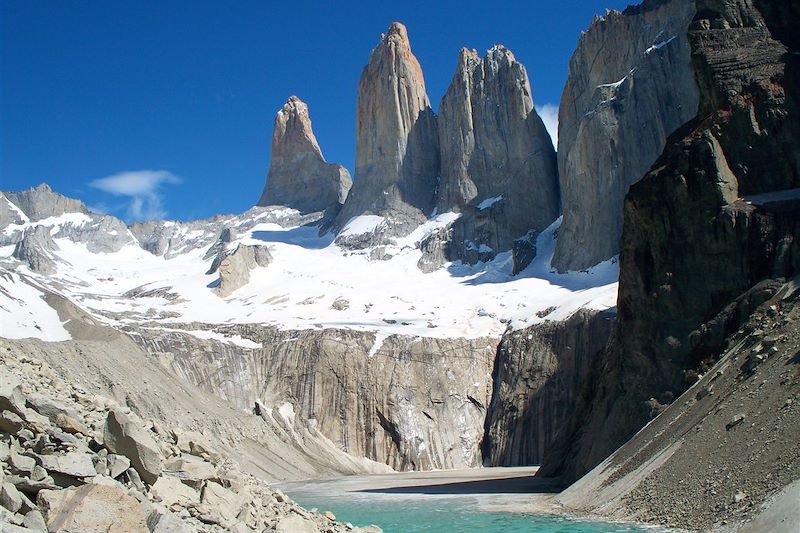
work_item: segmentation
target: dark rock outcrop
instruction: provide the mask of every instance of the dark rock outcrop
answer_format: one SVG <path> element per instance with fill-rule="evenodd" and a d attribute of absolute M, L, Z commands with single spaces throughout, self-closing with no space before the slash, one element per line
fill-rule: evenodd
<path fill-rule="evenodd" d="M 525 69 L 504 46 L 494 46 L 482 59 L 473 51 L 461 49 L 454 77 L 440 105 L 438 123 L 441 163 L 441 177 L 438 192 L 437 207 L 439 212 L 454 211 L 462 213 L 453 237 L 467 243 L 451 247 L 450 260 L 460 259 L 475 263 L 476 255 L 472 251 L 483 246 L 495 252 L 511 249 L 514 240 L 530 230 L 541 232 L 559 215 L 558 177 L 555 151 L 541 119 L 535 112 L 529 80 Z"/>
<path fill-rule="evenodd" d="M 343 204 L 352 185 L 352 180 L 347 170 L 340 165 L 326 162 L 312 130 L 308 106 L 296 96 L 291 96 L 275 118 L 272 140 L 270 167 L 265 187 L 257 206 L 280 205 L 296 209 L 302 212 L 322 211 L 332 206 Z"/>
<path fill-rule="evenodd" d="M 541 475 L 560 475 L 564 481 L 572 481 L 600 462 L 692 384 L 719 352 L 718 343 L 709 341 L 727 335 L 748 318 L 747 306 L 723 320 L 711 320 L 735 299 L 765 279 L 794 277 L 800 270 L 800 92 L 798 39 L 788 28 L 800 26 L 800 11 L 777 1 L 697 1 L 697 14 L 688 32 L 701 98 L 698 117 L 671 136 L 663 153 L 642 181 L 632 186 L 625 203 L 625 221 L 621 247 L 618 322 L 607 349 L 592 370 L 588 386 L 558 450 L 546 458 Z"/>
<path fill-rule="evenodd" d="M 384 216 L 389 219 L 388 231 L 400 234 L 409 232 L 427 217 L 434 207 L 434 198 L 439 170 L 439 153 L 436 120 L 426 93 L 422 69 L 412 52 L 405 26 L 399 23 L 393 23 L 372 52 L 360 78 L 357 105 L 355 182 L 346 202 L 334 223 L 334 230 L 340 231 L 352 217 L 367 214 Z"/>
<path fill-rule="evenodd" d="M 623 199 L 630 185 L 641 179 L 662 151 L 668 135 L 695 116 L 698 103 L 698 91 L 694 79 L 687 36 L 687 28 L 695 12 L 694 2 L 681 0 L 646 0 L 642 5 L 628 8 L 623 12 L 610 11 L 605 17 L 596 20 L 582 35 L 570 62 L 568 79 L 559 108 L 559 133 L 558 156 L 564 220 L 560 229 L 553 265 L 561 271 L 585 269 L 618 253 L 623 220 L 622 213 Z"/>
<path fill-rule="evenodd" d="M 547 321 L 524 329 L 508 332 L 501 341 L 495 362 L 493 395 L 486 419 L 486 431 L 483 444 L 484 464 L 490 466 L 514 466 L 539 464 L 558 432 L 569 419 L 592 362 L 596 355 L 601 352 L 609 338 L 614 322 L 614 311 L 580 310 L 564 321 Z"/>

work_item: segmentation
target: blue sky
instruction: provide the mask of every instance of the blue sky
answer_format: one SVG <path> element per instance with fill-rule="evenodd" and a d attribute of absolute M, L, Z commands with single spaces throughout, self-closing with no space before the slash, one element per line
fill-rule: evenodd
<path fill-rule="evenodd" d="M 476 48 L 481 54 L 494 43 L 505 44 L 528 69 L 537 106 L 557 105 L 566 78 L 568 62 L 581 31 L 606 8 L 623 9 L 629 2 L 610 0 L 513 1 L 507 2 L 431 1 L 309 2 L 138 0 L 134 2 L 87 0 L 56 1 L 2 0 L 0 8 L 0 190 L 20 190 L 46 181 L 57 191 L 129 220 L 166 217 L 185 220 L 245 211 L 259 198 L 269 164 L 269 145 L 275 113 L 293 93 L 309 104 L 314 130 L 326 158 L 352 169 L 355 156 L 355 108 L 358 77 L 381 33 L 395 19 L 407 24 L 413 50 L 424 70 L 428 93 L 435 110 L 450 81 L 460 47 Z"/>

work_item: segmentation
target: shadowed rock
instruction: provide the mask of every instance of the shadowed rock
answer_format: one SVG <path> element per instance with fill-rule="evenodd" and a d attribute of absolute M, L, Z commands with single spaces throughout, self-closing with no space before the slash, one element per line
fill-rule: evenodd
<path fill-rule="evenodd" d="M 440 106 L 438 124 L 441 161 L 441 176 L 437 206 L 439 212 L 454 211 L 463 213 L 453 234 L 462 242 L 452 242 L 448 255 L 450 260 L 460 259 L 472 262 L 481 259 L 473 251 L 482 245 L 492 250 L 491 254 L 511 248 L 514 240 L 530 231 L 539 232 L 545 228 L 558 216 L 559 202 L 556 155 L 541 118 L 535 113 L 527 71 L 504 46 L 494 46 L 481 60 L 475 52 L 462 49 L 459 55 L 456 72 Z"/>
<path fill-rule="evenodd" d="M 696 115 L 698 96 L 687 37 L 687 28 L 695 12 L 694 2 L 678 0 L 649 0 L 640 6 L 631 7 L 622 12 L 611 11 L 605 17 L 597 19 L 581 37 L 570 62 L 568 80 L 560 102 L 558 157 L 564 217 L 552 264 L 560 271 L 585 269 L 618 254 L 622 225 L 623 199 L 630 185 L 641 179 L 662 151 L 668 135 Z"/>

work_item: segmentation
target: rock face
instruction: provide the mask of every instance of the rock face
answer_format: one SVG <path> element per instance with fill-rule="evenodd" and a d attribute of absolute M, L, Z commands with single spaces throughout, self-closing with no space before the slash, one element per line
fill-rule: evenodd
<path fill-rule="evenodd" d="M 737 329 L 757 305 L 770 295 L 758 290 L 723 319 L 708 320 L 764 279 L 793 277 L 800 272 L 800 118 L 800 83 L 798 79 L 798 37 L 791 29 L 800 23 L 798 9 L 780 2 L 730 1 L 700 1 L 688 35 L 701 94 L 700 115 L 671 137 L 663 154 L 643 180 L 632 187 L 625 202 L 625 219 L 620 260 L 619 316 L 617 326 L 607 349 L 589 379 L 589 385 L 559 452 L 547 457 L 542 472 L 572 481 L 600 462 L 695 381 L 721 352 L 722 341 Z"/>
<path fill-rule="evenodd" d="M 83 203 L 78 200 L 69 198 L 53 192 L 47 184 L 42 184 L 34 188 L 19 192 L 5 192 L 4 196 L 15 205 L 32 221 L 36 221 L 50 217 L 57 216 L 67 213 L 78 213 L 89 214 L 89 211 Z"/>
<path fill-rule="evenodd" d="M 363 215 L 385 216 L 390 219 L 389 229 L 397 233 L 407 233 L 424 220 L 434 207 L 434 198 L 439 170 L 439 153 L 436 121 L 427 96 L 421 67 L 412 52 L 405 26 L 399 23 L 393 23 L 372 52 L 360 78 L 357 105 L 355 182 L 348 198 L 334 224 L 336 231 L 341 230 L 352 217 Z"/>
<path fill-rule="evenodd" d="M 43 274 L 53 274 L 56 270 L 56 266 L 49 252 L 58 249 L 58 247 L 51 237 L 50 229 L 44 226 L 35 226 L 25 232 L 22 240 L 17 243 L 14 249 L 13 256 L 21 261 L 26 262 L 31 270 Z"/>
<path fill-rule="evenodd" d="M 455 74 L 440 106 L 438 124 L 441 161 L 441 178 L 438 191 L 437 207 L 439 212 L 456 211 L 464 214 L 455 224 L 464 228 L 455 230 L 454 236 L 466 244 L 453 243 L 451 259 L 469 259 L 471 249 L 483 246 L 499 252 L 510 249 L 514 240 L 530 231 L 539 232 L 556 219 L 559 212 L 558 176 L 555 151 L 541 119 L 535 112 L 527 73 L 511 52 L 502 46 L 494 46 L 481 60 L 475 52 L 462 49 L 459 55 Z"/>
<path fill-rule="evenodd" d="M 622 227 L 623 199 L 630 185 L 641 179 L 662 151 L 668 135 L 695 116 L 698 104 L 698 95 L 687 37 L 687 28 L 695 12 L 695 2 L 676 0 L 646 0 L 642 5 L 628 8 L 622 13 L 612 11 L 594 23 L 581 37 L 570 63 L 568 80 L 560 103 L 558 158 L 564 219 L 560 231 L 553 264 L 560 271 L 585 269 L 617 254 Z"/>
<path fill-rule="evenodd" d="M 280 205 L 293 208 L 303 212 L 322 211 L 335 205 L 343 204 L 352 185 L 352 180 L 347 170 L 341 165 L 326 163 L 318 143 L 313 133 L 307 105 L 295 96 L 291 96 L 275 118 L 272 140 L 270 166 L 266 184 L 257 206 Z"/>
<path fill-rule="evenodd" d="M 263 345 L 263 349 L 249 350 L 176 332 L 139 331 L 134 338 L 186 380 L 225 399 L 242 409 L 251 409 L 255 403 L 272 413 L 265 418 L 293 427 L 313 429 L 322 433 L 340 448 L 357 457 L 366 457 L 400 470 L 477 467 L 482 463 L 480 446 L 491 389 L 491 370 L 497 342 L 490 339 L 435 339 L 393 335 L 383 339 L 373 333 L 342 330 L 319 330 L 285 331 L 254 325 L 240 325 L 214 330 L 220 333 L 238 335 Z"/>
<path fill-rule="evenodd" d="M 226 297 L 234 291 L 248 283 L 250 276 L 250 271 L 257 267 L 267 266 L 271 262 L 272 257 L 267 246 L 238 244 L 234 251 L 226 255 L 219 263 L 218 269 L 219 275 L 218 283 L 214 289 L 215 293 L 221 297 Z"/>
<path fill-rule="evenodd" d="M 515 466 L 539 464 L 560 429 L 567 423 L 595 356 L 602 351 L 610 335 L 614 321 L 614 312 L 581 310 L 564 321 L 548 321 L 528 328 L 507 333 L 501 341 L 495 363 L 493 394 L 486 420 L 486 432 L 483 445 L 484 464 L 490 466 Z"/>

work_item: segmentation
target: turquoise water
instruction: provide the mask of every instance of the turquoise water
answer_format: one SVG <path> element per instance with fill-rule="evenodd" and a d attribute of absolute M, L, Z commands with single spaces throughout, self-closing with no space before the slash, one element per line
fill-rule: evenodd
<path fill-rule="evenodd" d="M 349 522 L 356 526 L 378 525 L 387 533 L 449 533 L 472 532 L 503 533 L 585 533 L 636 532 L 647 530 L 635 526 L 581 521 L 557 517 L 486 510 L 486 504 L 495 499 L 498 504 L 504 500 L 502 496 L 479 497 L 473 496 L 408 496 L 344 493 L 337 495 L 315 493 L 311 491 L 289 491 L 289 496 L 307 509 L 317 508 L 320 512 L 332 511 L 339 522 Z"/>

